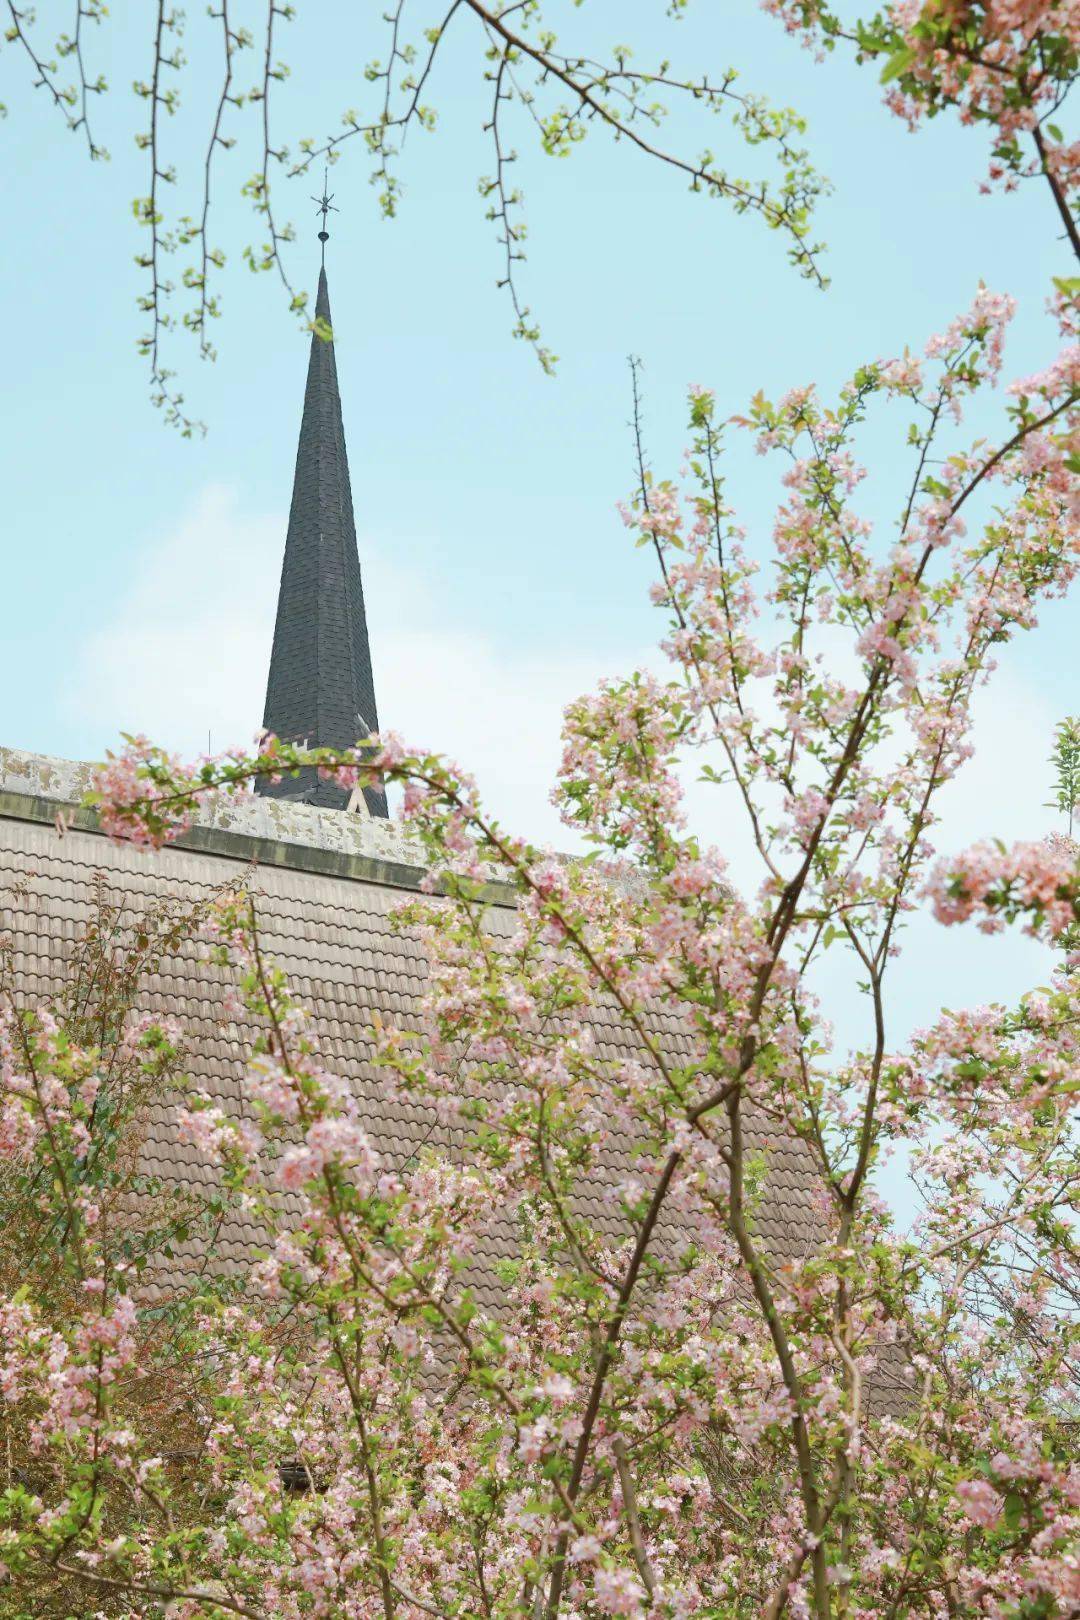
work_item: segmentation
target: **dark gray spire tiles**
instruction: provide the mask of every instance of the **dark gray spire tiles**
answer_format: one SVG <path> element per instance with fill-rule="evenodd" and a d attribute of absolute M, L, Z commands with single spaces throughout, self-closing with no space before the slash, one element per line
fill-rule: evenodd
<path fill-rule="evenodd" d="M 349 747 L 379 727 L 356 537 L 334 345 L 313 333 L 263 722 L 265 727 L 286 740 L 316 746 Z M 311 771 L 275 784 L 258 783 L 258 792 L 324 807 L 345 809 L 350 794 Z M 380 788 L 367 788 L 363 792 L 371 815 L 387 817 L 386 797 Z M 315 315 L 331 324 L 326 275 L 321 271 Z"/>

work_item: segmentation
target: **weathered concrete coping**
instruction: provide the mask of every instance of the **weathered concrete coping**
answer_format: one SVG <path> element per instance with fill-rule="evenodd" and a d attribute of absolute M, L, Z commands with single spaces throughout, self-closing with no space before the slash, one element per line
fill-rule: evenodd
<path fill-rule="evenodd" d="M 197 851 L 252 865 L 276 866 L 417 892 L 427 869 L 421 846 L 398 824 L 344 811 L 324 809 L 261 796 L 246 795 L 233 797 L 209 796 L 202 804 L 195 824 L 169 847 Z M 101 835 L 98 815 L 80 803 L 91 787 L 92 765 L 0 747 L 0 818 L 52 823 L 60 816 L 74 828 Z M 508 883 L 487 884 L 482 895 L 490 903 L 513 907 L 517 895 Z"/>

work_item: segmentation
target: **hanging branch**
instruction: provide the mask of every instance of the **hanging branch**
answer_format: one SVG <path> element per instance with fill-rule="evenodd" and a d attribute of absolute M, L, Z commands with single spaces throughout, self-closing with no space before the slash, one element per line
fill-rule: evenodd
<path fill-rule="evenodd" d="M 791 137 L 803 133 L 803 123 L 793 111 L 772 109 L 763 99 L 735 91 L 736 72 L 730 69 L 719 82 L 675 77 L 665 61 L 653 75 L 630 67 L 627 49 L 617 47 L 609 64 L 556 51 L 554 35 L 538 27 L 535 40 L 524 30 L 542 20 L 538 0 L 525 0 L 499 9 L 475 0 L 453 0 L 438 26 L 424 31 L 428 47 L 422 57 L 400 39 L 405 0 L 399 0 L 385 18 L 391 30 L 388 64 L 370 64 L 367 80 L 385 84 L 380 120 L 366 124 L 354 110 L 343 116 L 344 128 L 320 143 L 300 141 L 303 157 L 290 173 L 301 174 L 318 158 L 335 161 L 344 142 L 361 135 L 378 165 L 372 179 L 383 186 L 379 199 L 385 214 L 394 215 L 401 189 L 391 167 L 412 124 L 433 130 L 436 114 L 420 100 L 451 22 L 465 9 L 482 24 L 490 66 L 485 75 L 492 88 L 490 112 L 482 127 L 492 140 L 495 173 L 479 180 L 480 195 L 491 202 L 486 217 L 495 225 L 505 267 L 496 284 L 507 291 L 515 313 L 513 335 L 528 342 L 546 372 L 553 372 L 556 358 L 546 345 L 517 284 L 527 226 L 518 216 L 524 194 L 507 183 L 506 167 L 519 158 L 503 139 L 503 108 L 514 99 L 526 110 L 546 154 L 566 157 L 594 124 L 688 179 L 691 190 L 726 200 L 740 213 L 754 213 L 788 238 L 788 258 L 803 275 L 822 287 L 828 285 L 820 264 L 822 248 L 809 240 L 809 225 L 817 200 L 828 188 Z M 772 144 L 784 176 L 775 196 L 767 183 L 735 179 L 719 166 L 709 150 L 692 160 L 644 135 L 641 125 L 660 129 L 667 107 L 645 98 L 654 90 L 699 104 L 715 114 L 731 112 L 734 127 L 750 147 Z M 542 117 L 536 106 L 537 94 L 553 86 L 569 92 L 573 102 Z M 401 111 L 392 112 L 392 76 L 397 62 L 408 69 L 398 88 L 408 99 Z M 536 87 L 519 84 L 515 70 L 531 68 Z M 524 26 L 514 30 L 507 20 L 519 12 Z"/>
<path fill-rule="evenodd" d="M 277 55 L 278 23 L 295 17 L 288 0 L 267 0 L 259 39 L 262 68 L 258 83 L 242 95 L 235 90 L 236 53 L 255 44 L 251 32 L 233 23 L 228 0 L 212 0 L 207 13 L 222 54 L 221 84 L 212 104 L 202 156 L 199 204 L 167 223 L 163 187 L 176 183 L 176 171 L 162 157 L 162 108 L 171 116 L 180 104 L 174 77 L 186 63 L 178 47 L 184 17 L 163 0 L 157 0 L 150 72 L 133 88 L 149 105 L 149 123 L 135 138 L 150 158 L 148 193 L 133 204 L 136 217 L 149 233 L 149 245 L 136 259 L 150 281 L 138 304 L 150 320 L 138 348 L 149 364 L 152 402 L 187 437 L 202 426 L 187 413 L 166 357 L 167 339 L 180 327 L 195 336 L 201 359 L 214 359 L 208 324 L 221 313 L 212 278 L 225 267 L 225 253 L 210 243 L 214 166 L 220 148 L 232 148 L 237 136 L 227 132 L 227 108 L 261 103 L 258 165 L 241 189 L 265 223 L 266 239 L 243 247 L 242 257 L 252 271 L 275 271 L 293 311 L 311 325 L 306 294 L 297 290 L 285 262 L 285 246 L 296 238 L 292 224 L 280 220 L 272 179 L 276 165 L 294 179 L 319 159 L 333 165 L 347 142 L 359 137 L 372 163 L 372 176 L 383 215 L 394 217 L 403 191 L 396 167 L 411 127 L 433 131 L 437 118 L 426 92 L 452 26 L 464 15 L 478 23 L 491 99 L 481 123 L 493 153 L 493 172 L 478 181 L 503 259 L 497 285 L 510 296 L 515 334 L 532 348 L 546 372 L 556 364 L 519 284 L 526 234 L 521 187 L 511 182 L 510 165 L 519 162 L 508 121 L 518 107 L 544 153 L 564 157 L 595 127 L 685 178 L 693 191 L 726 199 L 738 213 L 754 213 L 787 238 L 789 257 L 804 276 L 824 286 L 819 247 L 809 240 L 809 220 L 824 186 L 795 142 L 803 127 L 796 115 L 735 90 L 733 69 L 718 80 L 677 77 L 664 61 L 653 74 L 632 67 L 626 47 L 617 47 L 607 62 L 561 51 L 544 21 L 542 0 L 497 5 L 478 0 L 430 0 L 419 46 L 404 37 L 406 0 L 394 0 L 385 14 L 388 57 L 369 63 L 363 73 L 374 94 L 370 109 L 345 112 L 341 127 L 322 140 L 300 139 L 296 162 L 272 131 L 271 92 L 289 73 Z M 736 133 L 750 146 L 770 148 L 781 171 L 776 182 L 742 180 L 722 169 L 709 151 L 691 158 L 658 139 L 667 108 L 653 98 L 658 94 L 731 116 Z M 89 130 L 88 97 L 107 88 L 103 79 L 88 80 L 84 65 L 84 23 L 105 16 L 102 0 L 75 0 L 74 30 L 56 48 L 78 64 L 78 84 L 65 88 L 31 42 L 28 11 L 8 0 L 9 34 L 33 65 L 34 85 L 47 91 L 74 129 L 84 129 L 91 157 L 106 155 Z M 176 282 L 164 274 L 165 255 L 191 250 Z M 177 283 L 192 299 L 179 317 L 172 306 Z"/>
<path fill-rule="evenodd" d="M 86 4 L 76 0 L 76 10 L 74 35 L 70 42 L 63 37 L 58 47 L 61 55 L 74 54 L 78 73 L 79 115 L 72 127 L 84 130 L 90 160 L 107 159 L 109 154 L 104 148 L 99 148 L 94 142 L 88 114 L 89 95 L 103 93 L 107 87 L 104 76 L 100 74 L 92 81 L 88 79 L 83 51 L 83 21 L 90 20 L 100 23 L 104 8 L 101 0 L 87 0 Z"/>
<path fill-rule="evenodd" d="M 139 342 L 140 352 L 150 360 L 152 402 L 164 412 L 167 424 L 178 427 L 184 437 L 191 437 L 196 431 L 205 432 L 205 425 L 190 418 L 183 410 L 184 396 L 170 385 L 175 372 L 165 366 L 161 354 L 161 338 L 176 324 L 166 305 L 174 290 L 174 282 L 162 278 L 161 258 L 192 239 L 195 231 L 182 221 L 179 233 L 164 232 L 159 187 L 177 181 L 174 167 L 162 167 L 160 116 L 162 107 L 172 117 L 180 102 L 176 87 L 164 88 L 162 78 L 164 71 L 179 72 L 185 61 L 178 47 L 166 52 L 165 35 L 179 36 L 182 25 L 181 13 L 166 8 L 165 0 L 158 0 L 156 12 L 153 74 L 150 83 L 136 82 L 135 93 L 150 104 L 149 130 L 135 137 L 140 148 L 148 151 L 150 163 L 150 195 L 135 201 L 136 218 L 151 231 L 150 252 L 138 255 L 135 262 L 150 272 L 150 291 L 139 299 L 139 307 L 151 315 L 151 329 Z"/>
<path fill-rule="evenodd" d="M 549 375 L 554 372 L 557 357 L 540 342 L 540 329 L 531 318 L 531 310 L 520 300 L 514 266 L 525 259 L 524 244 L 526 225 L 512 221 L 511 211 L 521 205 L 523 199 L 521 189 L 507 185 L 506 168 L 517 160 L 517 151 L 504 149 L 499 120 L 501 105 L 513 99 L 515 90 L 503 90 L 503 83 L 509 76 L 509 61 L 506 55 L 500 55 L 498 68 L 492 77 L 494 84 L 492 115 L 484 130 L 491 135 L 496 161 L 495 177 L 480 179 L 479 188 L 482 196 L 495 198 L 487 212 L 487 219 L 497 224 L 499 230 L 498 241 L 505 251 L 505 270 L 497 285 L 508 290 L 515 314 L 514 336 L 528 343 L 536 354 L 544 371 Z"/>
<path fill-rule="evenodd" d="M 805 128 L 797 114 L 738 88 L 736 71 L 682 77 L 664 60 L 652 72 L 637 68 L 623 45 L 603 59 L 565 51 L 546 24 L 544 0 L 431 0 L 418 19 L 418 44 L 404 37 L 405 0 L 393 0 L 384 16 L 389 54 L 363 70 L 374 104 L 344 113 L 341 126 L 320 141 L 302 138 L 295 163 L 271 133 L 270 91 L 289 71 L 274 55 L 277 21 L 294 18 L 292 5 L 266 0 L 261 81 L 246 95 L 234 94 L 234 53 L 254 43 L 249 31 L 230 26 L 226 0 L 214 0 L 207 15 L 220 34 L 224 70 L 202 159 L 201 214 L 179 216 L 174 231 L 163 230 L 160 183 L 177 177 L 158 162 L 159 109 L 176 110 L 176 90 L 161 88 L 165 70 L 179 71 L 183 59 L 175 48 L 164 54 L 167 35 L 181 31 L 181 14 L 158 5 L 152 73 L 135 91 L 151 103 L 150 129 L 137 139 L 152 152 L 150 195 L 134 204 L 136 215 L 151 231 L 150 251 L 137 261 L 151 272 L 151 290 L 139 303 L 153 321 L 139 348 L 150 362 L 151 392 L 169 422 L 190 433 L 196 425 L 184 412 L 162 355 L 164 337 L 173 325 L 164 312 L 174 287 L 160 276 L 160 255 L 199 244 L 180 281 L 194 297 L 180 324 L 196 335 L 201 358 L 214 358 L 206 327 L 220 309 L 208 286 L 225 257 L 208 242 L 212 163 L 218 147 L 234 144 L 222 131 L 225 106 L 261 102 L 260 159 L 243 192 L 266 221 L 267 240 L 242 250 L 250 269 L 276 271 L 293 312 L 307 319 L 307 295 L 296 291 L 282 254 L 295 233 L 290 223 L 279 223 L 270 181 L 274 163 L 296 178 L 318 158 L 332 165 L 357 136 L 371 160 L 382 213 L 392 218 L 403 194 L 396 167 L 411 127 L 434 130 L 437 115 L 425 96 L 450 29 L 466 14 L 479 26 L 491 99 L 480 120 L 493 152 L 493 172 L 478 182 L 503 260 L 496 284 L 511 298 L 515 336 L 526 339 L 546 371 L 555 363 L 519 285 L 526 236 L 522 189 L 510 181 L 509 164 L 519 161 L 508 122 L 515 103 L 545 154 L 566 157 L 593 129 L 686 180 L 691 191 L 724 200 L 739 214 L 752 214 L 785 239 L 789 259 L 804 277 L 824 287 L 820 245 L 810 235 L 816 205 L 828 189 L 800 144 Z M 909 27 L 884 17 L 850 31 L 833 16 L 824 0 L 767 0 L 767 7 L 825 51 L 846 43 L 862 58 L 883 58 L 888 105 L 913 123 L 948 106 L 967 120 L 1000 126 L 989 179 L 1008 184 L 1037 175 L 1047 180 L 1069 242 L 1079 253 L 1067 136 L 1053 123 L 1075 77 L 1075 61 L 1053 19 L 1033 36 L 984 25 L 974 42 L 956 28 L 950 7 L 925 12 Z M 45 89 L 72 129 L 82 129 L 92 158 L 106 155 L 89 128 L 89 97 L 106 89 L 104 79 L 86 77 L 83 26 L 106 15 L 102 0 L 75 0 L 74 29 L 56 47 L 78 65 L 78 83 L 65 87 L 31 40 L 32 12 L 5 0 L 10 21 L 6 36 L 32 65 L 34 87 Z M 774 178 L 745 179 L 723 167 L 709 149 L 694 156 L 661 139 L 666 114 L 676 103 L 724 117 L 746 146 L 772 154 Z M 1011 121 L 1017 107 L 1029 110 L 1037 163 L 1026 158 Z M 1075 284 L 1059 285 L 1059 303 L 1066 319 Z M 1002 50 L 1016 71 L 1002 71 Z"/>
<path fill-rule="evenodd" d="M 274 147 L 271 137 L 270 106 L 271 85 L 275 82 L 282 82 L 288 77 L 288 67 L 273 58 L 275 17 L 291 21 L 296 13 L 291 5 L 278 5 L 275 0 L 268 0 L 263 73 L 261 88 L 253 88 L 248 99 L 262 104 L 262 153 L 260 169 L 243 187 L 243 193 L 251 199 L 257 212 L 262 213 L 271 238 L 259 251 L 249 244 L 244 251 L 244 257 L 253 271 L 276 268 L 293 310 L 302 311 L 306 303 L 306 295 L 296 293 L 281 258 L 280 244 L 295 240 L 295 232 L 291 224 L 285 224 L 279 231 L 274 214 L 270 178 L 271 160 L 281 165 L 288 158 L 288 147 Z"/>
<path fill-rule="evenodd" d="M 104 12 L 103 0 L 76 0 L 73 35 L 61 34 L 54 47 L 59 58 L 74 57 L 78 77 L 75 84 L 61 87 L 56 80 L 56 62 L 47 62 L 37 54 L 28 32 L 35 15 L 29 8 L 18 9 L 13 0 L 5 0 L 11 21 L 5 35 L 8 42 L 17 43 L 32 64 L 35 76 L 33 83 L 34 89 L 44 89 L 63 115 L 68 128 L 73 132 L 82 131 L 86 140 L 88 157 L 93 161 L 108 159 L 109 153 L 94 140 L 89 117 L 89 99 L 91 95 L 104 93 L 107 87 L 105 77 L 99 73 L 92 81 L 87 75 L 83 50 L 83 22 L 89 20 L 100 23 Z"/>
<path fill-rule="evenodd" d="M 199 293 L 199 309 L 188 319 L 188 323 L 199 336 L 201 357 L 208 359 L 216 358 L 216 353 L 207 337 L 208 318 L 216 318 L 220 312 L 217 300 L 208 292 L 211 266 L 220 269 L 224 267 L 224 254 L 219 250 L 209 248 L 208 225 L 211 203 L 211 185 L 214 156 L 218 145 L 227 150 L 235 144 L 235 137 L 225 137 L 221 132 L 226 105 L 242 107 L 244 98 L 232 93 L 234 52 L 251 45 L 251 35 L 246 29 L 233 30 L 229 22 L 228 0 L 221 0 L 220 11 L 210 10 L 209 15 L 221 21 L 223 50 L 225 61 L 223 79 L 204 162 L 203 204 L 199 229 L 201 264 L 197 275 L 185 280 L 185 285 L 197 285 Z"/>

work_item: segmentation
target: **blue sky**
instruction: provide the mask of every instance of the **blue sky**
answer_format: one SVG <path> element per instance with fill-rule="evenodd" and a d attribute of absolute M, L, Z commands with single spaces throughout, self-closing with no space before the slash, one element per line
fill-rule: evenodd
<path fill-rule="evenodd" d="M 594 133 L 565 163 L 544 158 L 523 126 L 517 138 L 531 239 L 523 286 L 562 362 L 551 380 L 516 342 L 476 178 L 490 170 L 477 36 L 466 26 L 431 87 L 440 131 L 410 138 L 400 219 L 379 219 L 362 151 L 349 149 L 331 176 L 337 204 L 328 267 L 381 715 L 385 724 L 474 764 L 491 799 L 522 831 L 559 837 L 547 800 L 563 702 L 648 655 L 656 628 L 646 600 L 648 565 L 628 547 L 614 504 L 632 485 L 627 354 L 644 360 L 649 444 L 657 473 L 678 472 L 687 383 L 714 386 L 724 411 L 811 378 L 833 387 L 861 360 L 919 345 L 968 303 L 980 277 L 1020 300 L 1008 370 L 1027 373 L 1051 357 L 1054 333 L 1042 310 L 1050 274 L 1067 270 L 1042 196 L 980 197 L 985 139 L 943 120 L 914 137 L 882 110 L 875 75 L 837 57 L 820 67 L 749 0 L 691 7 L 685 22 L 668 22 L 662 2 L 593 0 L 582 10 L 553 0 L 551 15 L 568 47 L 631 36 L 641 61 L 664 55 L 694 71 L 739 65 L 745 84 L 805 113 L 812 154 L 836 187 L 820 213 L 833 287 L 823 295 L 794 274 L 776 237 Z M 148 69 L 149 11 L 122 3 L 89 47 L 115 87 L 96 111 L 113 161 L 91 169 L 9 47 L 0 54 L 7 231 L 2 276 L 4 647 L 0 742 L 76 757 L 99 757 L 122 729 L 140 728 L 186 752 L 246 739 L 259 723 L 307 350 L 271 276 L 251 276 L 239 257 L 254 228 L 238 187 L 255 164 L 250 146 L 222 158 L 215 239 L 229 254 L 216 366 L 181 351 L 185 392 L 211 432 L 191 444 L 166 431 L 146 401 L 131 198 L 146 188 L 132 137 L 140 113 L 128 85 Z M 1005 658 L 998 687 L 981 706 L 976 762 L 955 795 L 947 830 L 961 843 L 983 833 L 1032 836 L 1047 826 L 1045 757 L 1054 720 L 1075 706 L 1073 608 L 1057 606 L 1035 638 Z M 275 110 L 282 139 L 333 130 L 344 106 L 365 106 L 364 62 L 386 52 L 381 0 L 345 7 L 322 2 L 283 31 L 281 53 L 294 69 Z M 904 982 L 908 1018 L 928 1010 L 947 965 L 956 1002 L 1010 992 L 1046 967 L 1033 949 L 923 931 Z M 181 180 L 196 185 L 198 131 L 210 90 L 207 23 L 196 7 L 189 18 L 187 103 L 174 123 Z M 299 284 L 315 287 L 314 176 L 287 186 L 282 209 L 301 231 L 290 262 Z M 754 458 L 732 456 L 733 490 L 754 537 L 765 539 L 774 488 Z M 757 164 L 713 124 L 674 124 L 692 152 L 708 142 L 740 172 Z M 899 438 L 871 436 L 882 514 L 896 504 Z M 722 808 L 707 809 L 706 832 L 737 844 Z M 53 0 L 41 0 L 41 30 L 64 23 Z"/>

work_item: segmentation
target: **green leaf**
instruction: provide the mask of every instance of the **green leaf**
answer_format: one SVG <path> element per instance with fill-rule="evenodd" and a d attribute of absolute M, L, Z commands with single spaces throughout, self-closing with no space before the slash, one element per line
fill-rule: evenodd
<path fill-rule="evenodd" d="M 913 49 L 906 47 L 895 52 L 886 63 L 880 76 L 880 82 L 885 85 L 908 70 L 916 59 L 916 53 Z"/>

